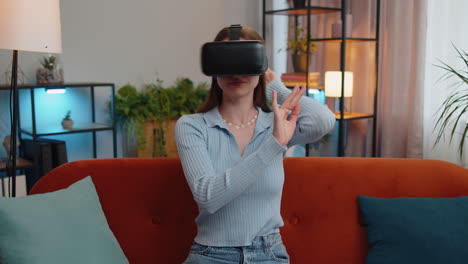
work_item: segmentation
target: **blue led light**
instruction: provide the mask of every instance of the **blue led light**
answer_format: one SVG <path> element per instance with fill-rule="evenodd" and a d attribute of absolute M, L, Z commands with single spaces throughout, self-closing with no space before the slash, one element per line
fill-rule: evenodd
<path fill-rule="evenodd" d="M 49 94 L 62 94 L 66 93 L 66 89 L 46 89 L 46 93 Z"/>
<path fill-rule="evenodd" d="M 325 94 L 324 90 L 320 89 L 309 89 L 309 97 L 310 97 L 318 101 L 323 104 L 327 103 L 326 102 Z"/>

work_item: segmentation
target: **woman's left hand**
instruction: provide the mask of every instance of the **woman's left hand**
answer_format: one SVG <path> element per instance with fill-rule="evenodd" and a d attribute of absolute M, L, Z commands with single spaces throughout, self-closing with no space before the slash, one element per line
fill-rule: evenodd
<path fill-rule="evenodd" d="M 272 71 L 271 70 L 269 67 L 265 72 L 264 75 L 265 82 L 265 86 L 266 86 L 272 81 L 275 79 L 276 79 L 276 74 Z"/>
<path fill-rule="evenodd" d="M 285 99 L 280 107 L 278 107 L 277 96 L 277 92 L 273 90 L 273 102 L 274 118 L 273 135 L 280 144 L 284 146 L 288 144 L 293 135 L 295 131 L 297 121 L 299 116 L 300 110 L 300 105 L 298 102 L 305 92 L 306 86 L 299 87 L 297 84 L 290 95 Z M 292 113 L 288 121 L 288 115 L 291 110 Z"/>

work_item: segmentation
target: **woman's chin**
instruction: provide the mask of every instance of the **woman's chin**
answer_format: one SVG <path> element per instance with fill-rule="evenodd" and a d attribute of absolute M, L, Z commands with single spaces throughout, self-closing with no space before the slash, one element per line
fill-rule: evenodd
<path fill-rule="evenodd" d="M 229 89 L 228 91 L 224 91 L 224 95 L 230 98 L 238 98 L 251 96 L 248 91 L 243 90 L 239 89 Z"/>

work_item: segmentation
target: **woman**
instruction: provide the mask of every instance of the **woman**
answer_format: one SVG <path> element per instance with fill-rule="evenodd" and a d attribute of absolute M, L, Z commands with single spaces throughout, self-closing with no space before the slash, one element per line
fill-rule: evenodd
<path fill-rule="evenodd" d="M 208 99 L 200 108 L 198 113 L 181 117 L 176 124 L 176 141 L 185 176 L 199 208 L 199 215 L 196 219 L 198 231 L 188 257 L 184 263 L 289 263 L 289 257 L 278 230 L 283 224 L 280 209 L 282 189 L 284 179 L 283 156 L 288 147 L 298 144 L 310 143 L 319 139 L 334 127 L 335 116 L 327 107 L 310 98 L 304 97 L 305 87 L 300 88 L 296 86 L 292 91 L 285 87 L 269 68 L 262 76 L 240 76 L 214 77 Z M 264 40 L 256 31 L 248 27 L 243 27 L 241 31 L 241 40 Z M 219 32 L 214 41 L 229 41 L 229 28 L 226 27 Z M 272 98 L 273 113 L 268 106 L 267 97 Z"/>

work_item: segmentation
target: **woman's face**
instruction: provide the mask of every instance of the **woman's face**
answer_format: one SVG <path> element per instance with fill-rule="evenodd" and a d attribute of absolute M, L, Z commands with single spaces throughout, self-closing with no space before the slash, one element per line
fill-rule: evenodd
<path fill-rule="evenodd" d="M 225 76 L 221 77 L 217 77 L 217 81 L 222 90 L 224 95 L 231 96 L 244 96 L 249 94 L 253 94 L 254 91 L 258 84 L 260 76 Z M 226 39 L 222 41 L 229 41 L 229 39 Z M 247 40 L 242 38 L 239 40 Z"/>

